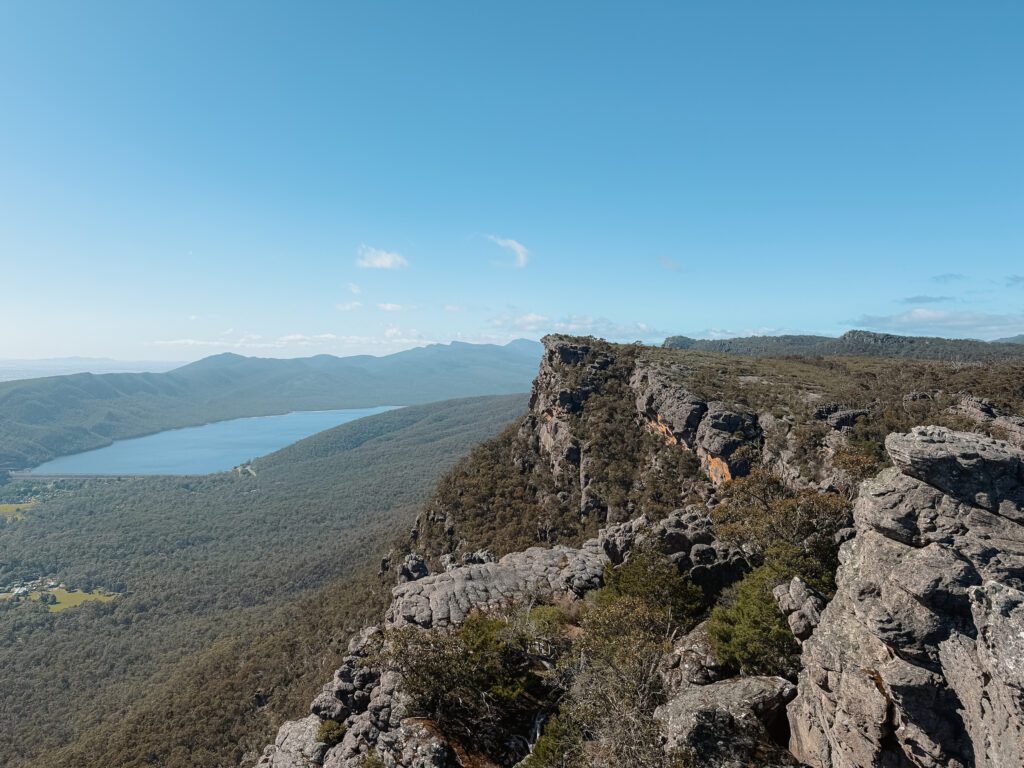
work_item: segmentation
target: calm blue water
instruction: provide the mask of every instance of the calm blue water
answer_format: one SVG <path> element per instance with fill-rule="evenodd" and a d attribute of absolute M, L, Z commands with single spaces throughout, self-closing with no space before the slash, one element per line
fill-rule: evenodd
<path fill-rule="evenodd" d="M 310 435 L 356 419 L 390 410 L 390 405 L 374 408 L 297 412 L 274 416 L 244 418 L 194 427 L 170 430 L 139 438 L 117 441 L 106 447 L 55 459 L 32 469 L 33 474 L 131 475 L 186 474 L 204 474 L 228 470 L 247 461 L 273 452 Z"/>

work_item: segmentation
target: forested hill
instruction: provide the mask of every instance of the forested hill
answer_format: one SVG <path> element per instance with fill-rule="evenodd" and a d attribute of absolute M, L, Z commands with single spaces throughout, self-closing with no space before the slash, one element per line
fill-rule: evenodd
<path fill-rule="evenodd" d="M 527 392 L 541 356 L 541 344 L 520 339 L 503 346 L 458 343 L 427 346 L 382 357 L 360 356 L 341 358 L 325 355 L 291 360 L 251 358 L 233 354 L 216 355 L 165 373 L 79 374 L 0 383 L 0 471 L 30 467 L 59 456 L 99 447 L 118 439 L 226 419 L 307 410 L 419 404 L 452 398 Z"/>
<path fill-rule="evenodd" d="M 0 603 L 0 766 L 218 768 L 237 765 L 243 752 L 263 746 L 282 716 L 293 714 L 338 658 L 331 644 L 364 622 L 363 613 L 377 607 L 372 590 L 381 556 L 394 536 L 404 536 L 439 476 L 474 445 L 491 437 L 526 410 L 526 396 L 508 395 L 454 400 L 395 410 L 335 427 L 251 463 L 249 470 L 194 477 L 12 482 L 0 488 L 0 504 L 29 496 L 38 499 L 23 518 L 0 524 L 0 584 L 46 576 L 75 587 L 115 590 L 117 598 L 51 614 L 41 602 Z"/>
<path fill-rule="evenodd" d="M 696 339 L 684 336 L 670 336 L 664 343 L 665 348 L 682 349 L 760 357 L 801 356 L 811 357 L 850 356 L 905 358 L 968 362 L 984 362 L 1000 360 L 1024 359 L 1024 335 L 991 342 L 969 339 L 954 339 L 883 334 L 860 330 L 851 330 L 837 338 L 824 336 L 808 335 L 755 336 L 723 339 Z"/>

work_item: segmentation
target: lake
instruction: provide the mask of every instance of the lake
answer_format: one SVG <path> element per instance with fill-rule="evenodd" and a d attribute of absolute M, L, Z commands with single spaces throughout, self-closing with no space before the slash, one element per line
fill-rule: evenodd
<path fill-rule="evenodd" d="M 313 434 L 357 419 L 391 410 L 392 405 L 371 408 L 296 412 L 281 415 L 235 419 L 200 426 L 170 430 L 143 437 L 117 441 L 106 447 L 54 459 L 33 469 L 30 474 L 45 475 L 191 475 L 227 471 L 250 460 L 273 452 Z"/>

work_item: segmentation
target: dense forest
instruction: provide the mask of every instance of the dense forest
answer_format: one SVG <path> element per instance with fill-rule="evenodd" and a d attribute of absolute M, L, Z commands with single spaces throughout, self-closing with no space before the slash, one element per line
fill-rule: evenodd
<path fill-rule="evenodd" d="M 988 342 L 971 339 L 956 339 L 904 336 L 852 330 L 837 338 L 811 335 L 756 336 L 721 339 L 696 339 L 684 336 L 671 336 L 663 343 L 666 348 L 692 350 L 764 357 L 792 356 L 869 356 L 970 362 L 1024 359 L 1020 336 Z"/>
<path fill-rule="evenodd" d="M 406 531 L 437 477 L 475 444 L 495 434 L 526 407 L 523 395 L 450 401 L 395 410 L 325 431 L 248 465 L 245 470 L 199 477 L 44 482 L 16 481 L 0 487 L 0 502 L 41 498 L 22 519 L 0 524 L 0 582 L 48 576 L 81 588 L 100 588 L 119 593 L 113 602 L 88 604 L 55 614 L 38 602 L 0 602 L 0 668 L 5 669 L 0 692 L 0 765 L 115 765 L 210 766 L 237 763 L 244 745 L 257 746 L 296 702 L 290 692 L 297 685 L 303 699 L 332 653 L 330 639 L 358 626 L 378 595 L 375 576 L 383 543 Z M 123 745 L 129 739 L 137 763 L 102 752 Z M 186 759 L 175 753 L 184 744 L 198 745 Z M 39 756 L 44 750 L 61 750 L 58 755 Z"/>
<path fill-rule="evenodd" d="M 229 354 L 213 356 L 166 373 L 79 374 L 0 383 L 0 471 L 28 468 L 58 456 L 104 446 L 116 439 L 134 437 L 168 429 L 233 418 L 276 414 L 292 411 L 420 404 L 453 398 L 526 392 L 535 373 L 541 347 L 535 342 L 521 340 L 502 346 L 457 343 L 416 348 L 384 357 L 361 356 L 342 358 L 325 355 L 299 359 L 261 359 Z"/>

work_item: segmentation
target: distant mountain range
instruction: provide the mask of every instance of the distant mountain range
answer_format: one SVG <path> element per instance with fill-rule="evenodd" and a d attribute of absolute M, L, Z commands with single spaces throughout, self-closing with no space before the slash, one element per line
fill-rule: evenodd
<path fill-rule="evenodd" d="M 341 358 L 327 355 L 296 359 L 251 358 L 229 353 L 209 357 L 165 373 L 78 374 L 0 383 L 0 470 L 28 468 L 55 457 L 99 447 L 120 439 L 220 420 L 293 411 L 418 404 L 461 397 L 528 392 L 543 350 L 538 341 L 518 340 L 503 346 L 455 343 L 417 348 L 382 357 L 358 356 Z"/>
<path fill-rule="evenodd" d="M 797 356 L 863 356 L 909 358 L 969 362 L 980 362 L 1013 359 L 1024 359 L 1024 335 L 991 342 L 968 339 L 953 339 L 885 334 L 852 329 L 839 337 L 807 335 L 756 336 L 725 339 L 696 339 L 684 336 L 671 336 L 664 343 L 665 347 L 760 357 Z"/>
<path fill-rule="evenodd" d="M 103 358 L 79 357 L 62 357 L 39 359 L 0 359 L 0 381 L 16 380 L 79 373 L 87 373 L 164 372 L 183 366 L 183 362 L 153 361 L 128 361 Z"/>

